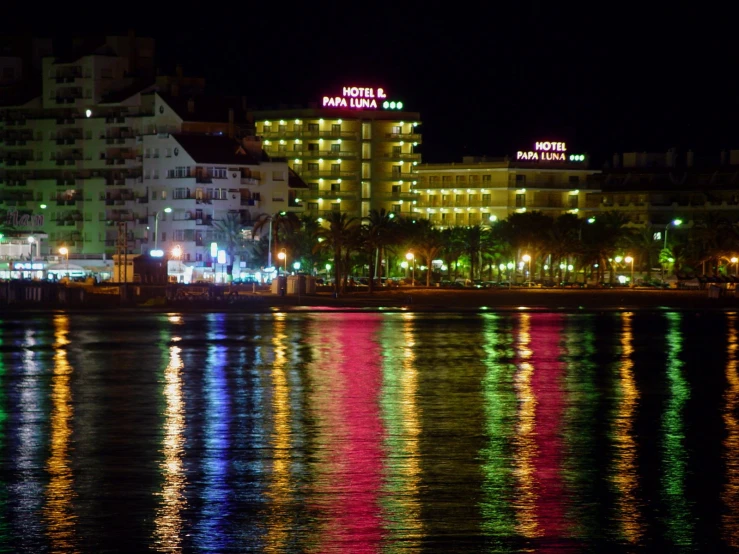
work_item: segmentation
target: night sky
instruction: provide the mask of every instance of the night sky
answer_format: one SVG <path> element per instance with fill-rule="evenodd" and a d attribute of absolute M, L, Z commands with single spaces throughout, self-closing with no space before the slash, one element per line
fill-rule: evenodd
<path fill-rule="evenodd" d="M 739 147 L 739 77 L 739 41 L 730 26 L 733 15 L 720 6 L 696 5 L 687 11 L 673 3 L 621 2 L 616 4 L 527 2 L 475 6 L 471 3 L 445 3 L 438 9 L 410 2 L 315 3 L 291 12 L 254 7 L 218 9 L 206 17 L 203 4 L 128 10 L 128 22 L 107 18 L 72 18 L 61 10 L 53 28 L 36 25 L 36 32 L 125 33 L 128 28 L 157 39 L 158 62 L 170 72 L 179 61 L 187 75 L 205 75 L 211 93 L 244 94 L 254 109 L 308 103 L 349 83 L 384 87 L 392 98 L 403 100 L 406 109 L 422 113 L 424 141 L 422 152 L 426 162 L 460 161 L 463 155 L 505 155 L 530 146 L 535 139 L 566 140 L 570 151 L 588 152 L 597 165 L 617 151 L 664 151 L 671 147 L 717 156 L 720 149 Z M 186 20 L 178 25 L 174 18 L 185 16 Z"/>

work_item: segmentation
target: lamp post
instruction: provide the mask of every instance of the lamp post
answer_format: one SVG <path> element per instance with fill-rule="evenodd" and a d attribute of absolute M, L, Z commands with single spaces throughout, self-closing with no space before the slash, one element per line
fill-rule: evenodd
<path fill-rule="evenodd" d="M 525 282 L 530 281 L 531 260 L 531 256 L 525 253 L 522 257 L 522 261 L 526 263 L 528 263 L 528 272 L 525 276 Z"/>
<path fill-rule="evenodd" d="M 670 225 L 674 225 L 676 227 L 680 226 L 683 222 L 681 219 L 675 219 L 667 224 L 666 223 L 665 230 L 664 244 L 663 248 L 667 250 L 667 242 L 668 230 Z"/>
<path fill-rule="evenodd" d="M 415 257 L 413 253 L 409 251 L 406 255 L 406 258 L 410 264 L 412 261 L 412 286 L 415 286 Z"/>
<path fill-rule="evenodd" d="M 280 251 L 277 256 L 279 260 L 283 261 L 284 265 L 284 269 L 283 270 L 286 275 L 287 258 L 286 251 L 286 249 L 281 247 Z"/>
<path fill-rule="evenodd" d="M 630 263 L 631 265 L 631 287 L 635 287 L 634 280 L 634 258 L 631 256 L 626 256 L 624 260 L 626 263 Z"/>
<path fill-rule="evenodd" d="M 735 256 L 730 259 L 731 263 L 735 264 L 735 276 L 739 274 L 739 258 L 738 258 Z"/>
<path fill-rule="evenodd" d="M 154 250 L 158 250 L 158 224 L 160 211 L 156 211 L 155 214 L 155 227 L 154 246 Z M 167 207 L 162 210 L 166 213 L 171 213 L 172 211 L 171 207 Z"/>
<path fill-rule="evenodd" d="M 64 256 L 65 260 L 65 270 L 68 274 L 68 271 L 69 251 L 67 247 L 61 247 L 59 250 L 60 255 Z"/>

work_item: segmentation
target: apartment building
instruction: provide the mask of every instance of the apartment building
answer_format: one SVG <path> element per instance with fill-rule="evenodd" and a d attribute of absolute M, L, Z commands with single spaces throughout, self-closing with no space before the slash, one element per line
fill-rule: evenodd
<path fill-rule="evenodd" d="M 132 36 L 76 41 L 69 52 L 42 57 L 38 87 L 14 85 L 15 96 L 4 96 L 5 105 L 0 106 L 0 215 L 6 234 L 32 235 L 40 240 L 39 255 L 55 255 L 61 247 L 66 247 L 72 256 L 103 257 L 125 250 L 133 254 L 150 249 L 144 230 L 151 217 L 145 213 L 149 197 L 145 176 L 144 139 L 150 137 L 165 139 L 172 133 L 199 133 L 232 138 L 232 142 L 253 132 L 248 123 L 243 99 L 210 99 L 200 95 L 204 86 L 203 80 L 184 77 L 181 71 L 172 76 L 155 76 L 153 63 L 154 45 L 153 40 Z M 128 230 L 122 241 L 119 223 L 124 223 Z"/>
<path fill-rule="evenodd" d="M 630 152 L 614 155 L 612 161 L 598 174 L 592 177 L 596 190 L 586 195 L 586 209 L 591 210 L 621 212 L 629 218 L 633 226 L 653 225 L 658 228 L 665 226 L 675 219 L 681 219 L 688 225 L 710 213 L 722 216 L 732 221 L 739 221 L 739 150 L 724 151 L 710 155 L 699 156 L 690 150 L 679 155 L 675 148 L 664 152 Z"/>
<path fill-rule="evenodd" d="M 298 198 L 307 187 L 290 169 L 285 162 L 269 160 L 262 150 L 261 142 L 249 137 L 238 141 L 224 135 L 163 133 L 143 136 L 143 186 L 135 204 L 129 203 L 122 215 L 123 221 L 133 222 L 133 240 L 146 245 L 145 251 L 162 250 L 172 256 L 175 249 L 184 264 L 193 269 L 192 279 L 211 279 L 213 262 L 209 248 L 213 242 L 224 244 L 224 236 L 216 223 L 227 219 L 232 214 L 247 227 L 264 214 L 283 212 L 303 212 Z M 233 257 L 225 263 L 233 264 Z"/>
<path fill-rule="evenodd" d="M 253 114 L 257 135 L 263 139 L 265 151 L 273 158 L 286 160 L 288 164 L 310 187 L 301 198 L 307 213 L 320 217 L 331 211 L 343 212 L 355 217 L 366 217 L 372 209 L 381 209 L 407 215 L 411 214 L 415 197 L 413 193 L 414 170 L 421 160 L 421 155 L 415 150 L 422 143 L 419 113 L 404 111 L 402 102 L 390 101 L 383 89 L 364 87 L 344 87 L 340 94 L 323 98 L 321 105 L 303 109 L 256 110 Z"/>
<path fill-rule="evenodd" d="M 555 159 L 549 155 L 533 157 L 537 150 L 519 152 L 515 161 L 508 158 L 464 157 L 462 163 L 422 164 L 415 169 L 417 185 L 413 189 L 415 196 L 414 213 L 429 219 L 436 225 L 441 227 L 477 225 L 508 217 L 511 213 L 530 211 L 540 211 L 553 217 L 566 213 L 573 213 L 583 217 L 593 208 L 586 203 L 586 194 L 593 187 L 592 176 L 600 172 L 587 168 L 587 157 L 579 154 L 563 154 Z"/>

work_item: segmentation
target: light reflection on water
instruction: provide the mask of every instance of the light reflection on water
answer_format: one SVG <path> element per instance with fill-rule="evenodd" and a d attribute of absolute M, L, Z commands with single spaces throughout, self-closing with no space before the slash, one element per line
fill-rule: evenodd
<path fill-rule="evenodd" d="M 650 313 L 547 313 L 525 312 L 472 315 L 393 313 L 321 313 L 252 315 L 61 315 L 0 320 L 0 552 L 95 551 L 95 544 L 116 545 L 128 551 L 403 552 L 442 551 L 632 551 L 636 549 L 729 552 L 739 539 L 739 390 L 736 314 Z M 712 344 L 710 356 L 700 348 Z"/>

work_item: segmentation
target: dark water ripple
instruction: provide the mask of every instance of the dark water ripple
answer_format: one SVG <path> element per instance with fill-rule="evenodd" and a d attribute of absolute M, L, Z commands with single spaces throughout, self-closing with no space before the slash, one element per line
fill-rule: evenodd
<path fill-rule="evenodd" d="M 0 320 L 0 552 L 642 552 L 732 552 L 739 543 L 739 389 L 737 316 L 731 313 L 520 313 L 469 315 L 384 313 L 97 315 L 10 316 Z"/>

